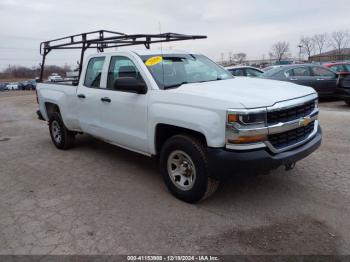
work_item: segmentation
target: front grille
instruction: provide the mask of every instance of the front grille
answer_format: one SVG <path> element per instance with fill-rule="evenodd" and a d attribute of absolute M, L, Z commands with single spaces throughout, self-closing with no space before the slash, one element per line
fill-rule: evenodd
<path fill-rule="evenodd" d="M 315 101 L 311 101 L 302 105 L 277 111 L 268 112 L 267 115 L 267 121 L 268 125 L 270 125 L 277 124 L 281 122 L 283 123 L 291 121 L 310 115 L 310 114 L 315 108 Z"/>
<path fill-rule="evenodd" d="M 297 143 L 304 140 L 311 134 L 314 129 L 315 123 L 315 121 L 304 127 L 297 128 L 292 130 L 281 133 L 270 135 L 268 137 L 269 142 L 277 149 L 280 149 Z"/>

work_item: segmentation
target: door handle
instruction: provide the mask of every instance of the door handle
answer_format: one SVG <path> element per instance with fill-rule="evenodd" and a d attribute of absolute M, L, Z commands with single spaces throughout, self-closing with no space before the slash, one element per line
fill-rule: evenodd
<path fill-rule="evenodd" d="M 299 80 L 297 78 L 290 78 L 291 81 Z"/>
<path fill-rule="evenodd" d="M 321 78 L 317 78 L 317 81 L 321 81 L 326 79 Z"/>
<path fill-rule="evenodd" d="M 110 103 L 111 101 L 111 99 L 107 97 L 105 97 L 101 98 L 101 101 L 104 102 Z"/>
<path fill-rule="evenodd" d="M 86 98 L 84 94 L 78 94 L 77 96 L 78 98 L 85 99 Z"/>

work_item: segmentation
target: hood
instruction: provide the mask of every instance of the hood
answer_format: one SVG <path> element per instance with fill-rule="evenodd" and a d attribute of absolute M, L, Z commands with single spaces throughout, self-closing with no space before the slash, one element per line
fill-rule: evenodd
<path fill-rule="evenodd" d="M 305 96 L 316 93 L 313 88 L 294 84 L 293 83 L 256 78 L 239 77 L 231 79 L 207 82 L 185 84 L 171 91 L 184 94 L 199 96 L 206 98 L 210 98 L 226 102 L 228 104 L 235 104 L 239 103 L 244 107 L 248 109 L 253 108 L 272 106 L 278 102 L 285 101 Z"/>

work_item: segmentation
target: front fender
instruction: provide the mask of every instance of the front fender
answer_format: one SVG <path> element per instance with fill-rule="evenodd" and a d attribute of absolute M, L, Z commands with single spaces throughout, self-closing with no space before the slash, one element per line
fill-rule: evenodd
<path fill-rule="evenodd" d="M 197 108 L 183 105 L 163 103 L 152 104 L 149 110 L 149 116 L 151 116 L 149 123 L 149 128 L 148 132 L 150 140 L 149 143 L 149 147 L 152 154 L 156 154 L 155 141 L 155 132 L 157 124 L 166 124 L 192 130 L 200 133 L 204 135 L 209 147 L 223 147 L 225 143 L 225 112 L 216 111 L 211 109 Z"/>

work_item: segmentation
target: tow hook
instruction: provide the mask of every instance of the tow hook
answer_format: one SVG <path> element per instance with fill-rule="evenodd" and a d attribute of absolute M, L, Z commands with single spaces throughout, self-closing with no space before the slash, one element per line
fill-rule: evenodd
<path fill-rule="evenodd" d="M 292 163 L 285 164 L 285 171 L 289 171 L 293 169 L 294 169 L 296 163 L 294 162 Z"/>

